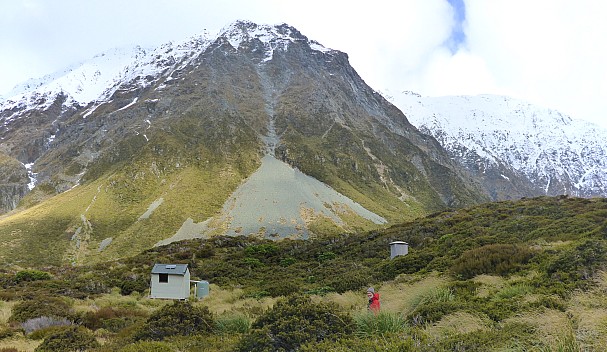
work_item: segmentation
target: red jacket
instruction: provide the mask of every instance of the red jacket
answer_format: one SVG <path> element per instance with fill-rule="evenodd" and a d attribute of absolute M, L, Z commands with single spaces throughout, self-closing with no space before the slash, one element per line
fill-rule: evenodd
<path fill-rule="evenodd" d="M 368 309 L 376 313 L 380 310 L 380 303 L 379 299 L 380 297 L 378 293 L 374 293 L 372 297 L 370 299 L 369 297 Z"/>

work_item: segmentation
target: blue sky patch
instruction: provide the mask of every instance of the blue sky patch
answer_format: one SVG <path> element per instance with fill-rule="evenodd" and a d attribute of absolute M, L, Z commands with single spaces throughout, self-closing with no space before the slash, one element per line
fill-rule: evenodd
<path fill-rule="evenodd" d="M 465 7 L 464 0 L 447 0 L 454 10 L 455 24 L 453 30 L 449 39 L 446 44 L 454 54 L 463 42 L 464 43 L 466 39 L 465 34 L 463 28 L 463 24 L 466 18 L 466 11 Z"/>

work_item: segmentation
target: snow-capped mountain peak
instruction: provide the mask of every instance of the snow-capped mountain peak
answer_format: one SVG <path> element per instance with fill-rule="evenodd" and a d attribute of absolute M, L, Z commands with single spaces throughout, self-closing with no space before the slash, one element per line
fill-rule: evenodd
<path fill-rule="evenodd" d="M 284 23 L 277 25 L 261 25 L 248 21 L 239 20 L 223 28 L 220 32 L 220 37 L 225 37 L 236 50 L 244 43 L 249 43 L 254 40 L 259 40 L 263 46 L 265 51 L 265 57 L 262 62 L 268 61 L 272 59 L 274 51 L 279 50 L 286 51 L 290 43 L 297 41 L 303 41 L 307 42 L 311 49 L 323 52 L 330 52 L 331 49 L 326 48 L 316 41 L 311 41 L 296 29 Z"/>
<path fill-rule="evenodd" d="M 153 49 L 139 47 L 114 49 L 99 54 L 87 61 L 72 65 L 65 69 L 36 79 L 31 79 L 17 86 L 0 100 L 0 110 L 25 111 L 33 108 L 44 109 L 51 105 L 59 94 L 66 97 L 64 105 L 77 104 L 84 107 L 93 101 L 99 103 L 108 100 L 115 91 L 126 84 L 137 87 L 147 86 L 151 80 L 163 75 L 169 79 L 172 72 L 184 67 L 218 38 L 224 38 L 237 50 L 244 43 L 249 43 L 258 39 L 264 49 L 264 57 L 262 63 L 272 59 L 275 50 L 287 50 L 290 43 L 297 41 L 306 41 L 312 50 L 324 52 L 332 51 L 315 41 L 311 41 L 294 28 L 286 24 L 274 25 L 261 25 L 246 21 L 236 21 L 222 29 L 216 37 L 210 35 L 207 31 L 180 42 L 170 42 Z"/>

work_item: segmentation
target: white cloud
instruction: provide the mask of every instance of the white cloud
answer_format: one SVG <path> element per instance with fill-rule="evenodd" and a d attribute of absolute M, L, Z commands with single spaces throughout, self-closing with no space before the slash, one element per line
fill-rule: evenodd
<path fill-rule="evenodd" d="M 560 110 L 577 118 L 592 120 L 607 127 L 607 40 L 607 8 L 601 0 L 581 0 L 574 3 L 567 0 L 524 1 L 520 0 L 464 0 L 466 21 L 463 27 L 467 39 L 454 54 L 447 44 L 456 25 L 454 12 L 447 0 L 413 0 L 339 1 L 311 0 L 304 2 L 277 0 L 227 0 L 223 1 L 177 0 L 107 0 L 101 1 L 61 0 L 0 1 L 0 95 L 20 81 L 54 71 L 110 48 L 131 45 L 154 46 L 172 40 L 181 40 L 207 29 L 212 31 L 238 19 L 248 19 L 261 23 L 289 23 L 310 38 L 349 54 L 351 63 L 365 81 L 375 89 L 392 91 L 413 90 L 425 95 L 494 93 L 508 94 Z"/>
<path fill-rule="evenodd" d="M 607 23 L 603 20 L 607 14 L 607 7 L 600 1 L 523 1 L 519 0 L 499 1 L 466 0 L 467 22 L 465 28 L 468 40 L 467 45 L 468 50 L 483 59 L 497 86 L 509 91 L 513 95 L 571 114 L 576 118 L 588 119 L 607 126 L 607 65 L 607 43 L 604 39 L 607 34 Z"/>
<path fill-rule="evenodd" d="M 449 50 L 445 48 L 440 50 L 435 51 L 426 68 L 422 73 L 420 90 L 431 96 L 458 95 L 473 95 L 490 93 L 495 94 L 508 94 L 505 90 L 496 86 L 494 79 L 485 62 L 482 57 L 473 54 L 465 50 L 459 50 L 456 54 L 451 54 Z"/>

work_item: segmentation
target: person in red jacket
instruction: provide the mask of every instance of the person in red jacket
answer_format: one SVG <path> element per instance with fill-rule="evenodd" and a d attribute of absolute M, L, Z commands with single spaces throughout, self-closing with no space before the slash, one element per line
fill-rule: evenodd
<path fill-rule="evenodd" d="M 379 294 L 375 292 L 374 288 L 370 287 L 367 291 L 368 305 L 368 310 L 376 314 L 379 312 L 380 308 Z"/>

